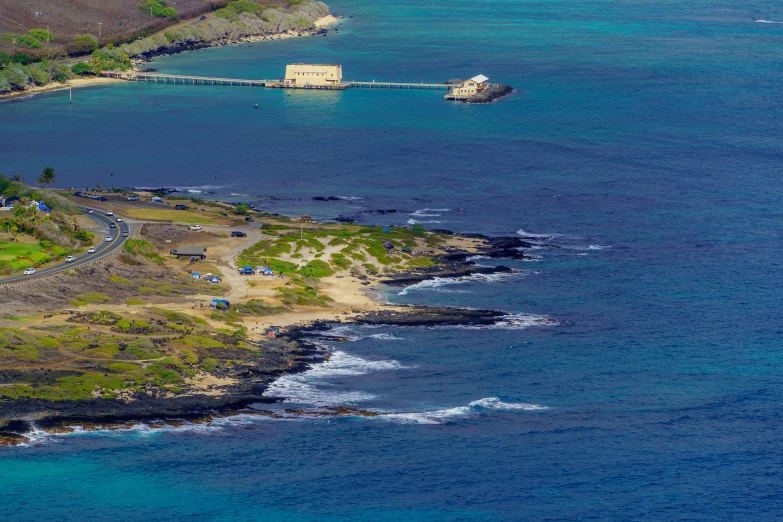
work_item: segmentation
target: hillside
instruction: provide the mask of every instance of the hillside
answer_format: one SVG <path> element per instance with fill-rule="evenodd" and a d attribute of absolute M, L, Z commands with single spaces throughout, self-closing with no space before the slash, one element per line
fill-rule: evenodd
<path fill-rule="evenodd" d="M 226 5 L 229 0 L 181 0 L 171 1 L 167 4 L 176 9 L 177 19 L 166 17 L 164 12 L 158 12 L 159 17 L 151 17 L 143 12 L 139 5 L 149 2 L 138 0 L 39 0 L 33 3 L 28 0 L 0 0 L 0 45 L 0 50 L 10 54 L 13 50 L 10 34 L 28 34 L 29 30 L 49 28 L 55 39 L 51 44 L 68 53 L 91 51 L 84 40 L 78 41 L 76 36 L 85 35 L 99 36 L 99 22 L 102 22 L 100 45 L 128 41 L 140 35 L 146 35 L 175 23 L 180 19 L 190 18 Z M 33 55 L 43 52 L 43 48 L 23 44 L 17 37 L 17 51 Z"/>

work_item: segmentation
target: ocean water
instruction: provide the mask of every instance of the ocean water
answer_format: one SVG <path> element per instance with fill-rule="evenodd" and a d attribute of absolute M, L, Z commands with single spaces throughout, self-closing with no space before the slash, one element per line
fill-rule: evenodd
<path fill-rule="evenodd" d="M 783 367 L 781 288 L 783 95 L 779 84 L 783 25 L 756 21 L 783 21 L 783 6 L 769 1 L 546 1 L 436 2 L 337 0 L 330 7 L 347 17 L 336 34 L 193 52 L 160 59 L 151 66 L 169 72 L 256 78 L 276 77 L 292 61 L 342 63 L 347 79 L 434 82 L 481 73 L 517 88 L 514 95 L 486 107 L 443 102 L 443 91 L 353 89 L 345 92 L 291 92 L 250 88 L 124 84 L 75 90 L 72 106 L 63 92 L 0 104 L 0 172 L 33 177 L 47 164 L 57 168 L 62 186 L 175 186 L 230 200 L 252 201 L 271 211 L 328 218 L 349 214 L 362 222 L 397 224 L 420 222 L 430 228 L 533 237 L 535 261 L 507 263 L 523 271 L 508 277 L 445 281 L 382 291 L 389 301 L 504 310 L 511 316 L 499 329 L 344 327 L 322 342 L 336 353 L 328 364 L 277 382 L 267 394 L 286 398 L 277 408 L 346 405 L 386 413 L 378 417 L 328 419 L 239 417 L 209 426 L 41 437 L 31 446 L 0 450 L 0 519 L 9 519 L 214 520 L 772 520 L 781 518 L 781 371 Z M 338 201 L 312 201 L 315 196 L 343 197 Z"/>

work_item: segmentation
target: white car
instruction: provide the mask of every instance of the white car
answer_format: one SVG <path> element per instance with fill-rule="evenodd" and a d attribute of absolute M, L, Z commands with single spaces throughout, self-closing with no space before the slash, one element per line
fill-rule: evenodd
<path fill-rule="evenodd" d="M 88 214 L 94 214 L 94 210 L 90 209 L 88 210 Z"/>
<path fill-rule="evenodd" d="M 36 270 L 33 268 L 28 268 L 24 271 L 24 275 L 32 275 L 36 273 Z"/>
<path fill-rule="evenodd" d="M 96 247 L 90 247 L 87 252 L 88 254 L 91 253 L 95 253 L 96 251 Z"/>
<path fill-rule="evenodd" d="M 202 230 L 202 226 L 198 225 L 192 225 L 190 228 L 191 231 L 198 231 Z"/>
<path fill-rule="evenodd" d="M 116 221 L 118 222 L 122 222 L 123 221 L 121 217 L 120 219 L 119 216 Z"/>
<path fill-rule="evenodd" d="M 105 240 L 106 242 L 110 242 L 113 241 L 113 237 L 111 236 L 106 236 Z"/>
<path fill-rule="evenodd" d="M 113 216 L 114 214 L 112 210 L 107 210 L 106 213 L 107 216 Z"/>
<path fill-rule="evenodd" d="M 74 256 L 70 255 L 66 257 L 65 260 L 66 263 L 71 263 L 75 261 L 76 259 Z"/>

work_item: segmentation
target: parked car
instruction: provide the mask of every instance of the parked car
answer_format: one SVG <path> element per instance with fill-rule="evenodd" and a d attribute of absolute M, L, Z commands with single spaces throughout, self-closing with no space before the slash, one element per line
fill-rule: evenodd
<path fill-rule="evenodd" d="M 104 202 L 109 200 L 104 196 L 101 196 L 97 198 L 99 201 L 103 201 Z"/>
<path fill-rule="evenodd" d="M 202 21 L 206 20 L 206 16 L 201 16 L 200 19 Z"/>
<path fill-rule="evenodd" d="M 139 200 L 139 196 L 135 195 L 132 195 L 127 197 L 127 201 L 137 201 Z"/>
<path fill-rule="evenodd" d="M 249 216 L 245 218 L 245 221 L 248 222 L 254 222 L 254 218 L 251 216 Z"/>
<path fill-rule="evenodd" d="M 189 210 L 190 207 L 186 205 L 182 204 L 178 204 L 176 205 L 175 206 L 175 210 Z"/>
<path fill-rule="evenodd" d="M 90 253 L 95 253 L 96 251 L 96 247 L 90 247 L 87 251 L 88 255 Z"/>
<path fill-rule="evenodd" d="M 247 235 L 246 233 L 239 231 L 232 231 L 231 233 L 231 237 L 246 237 Z"/>
<path fill-rule="evenodd" d="M 113 216 L 114 214 L 112 210 L 107 210 L 106 213 L 107 216 Z"/>
<path fill-rule="evenodd" d="M 192 225 L 191 227 L 190 225 L 190 230 L 193 231 L 198 231 L 202 230 L 202 226 L 198 225 Z"/>
<path fill-rule="evenodd" d="M 66 263 L 71 263 L 75 261 L 76 259 L 74 256 L 70 255 L 66 257 L 65 260 Z"/>
<path fill-rule="evenodd" d="M 114 223 L 110 223 L 109 226 L 111 228 L 115 228 L 118 226 Z"/>
<path fill-rule="evenodd" d="M 107 242 L 111 242 L 113 241 L 113 237 L 111 236 L 106 236 L 105 241 Z"/>
<path fill-rule="evenodd" d="M 24 275 L 32 275 L 36 273 L 36 270 L 33 268 L 28 268 L 24 271 Z"/>

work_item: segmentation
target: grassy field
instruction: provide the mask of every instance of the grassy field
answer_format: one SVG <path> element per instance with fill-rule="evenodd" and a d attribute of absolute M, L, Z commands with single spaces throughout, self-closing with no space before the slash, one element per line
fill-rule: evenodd
<path fill-rule="evenodd" d="M 4 260 L 11 261 L 15 260 L 18 257 L 26 257 L 32 254 L 41 253 L 43 250 L 41 246 L 37 243 L 10 242 L 0 241 L 0 261 Z"/>

